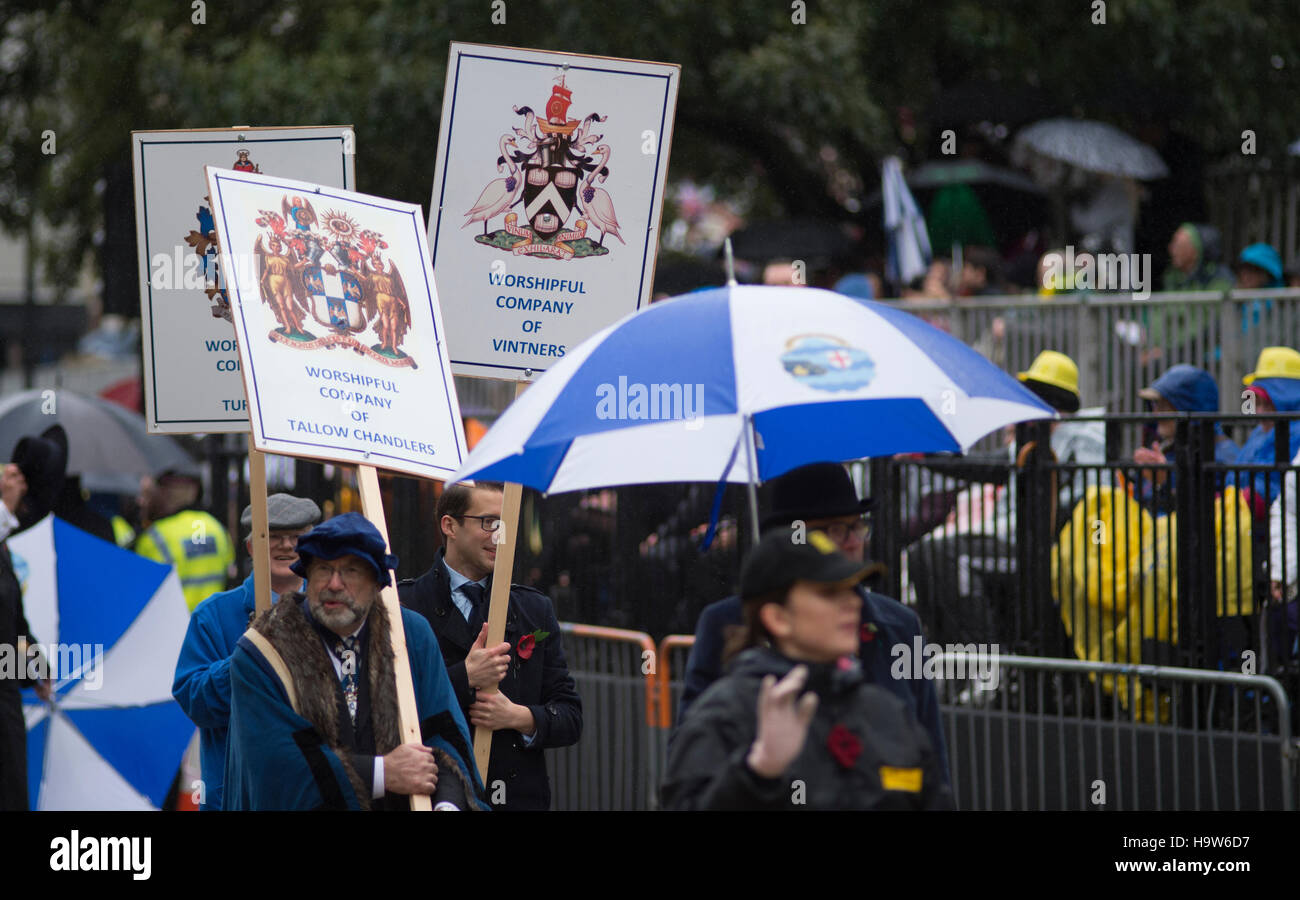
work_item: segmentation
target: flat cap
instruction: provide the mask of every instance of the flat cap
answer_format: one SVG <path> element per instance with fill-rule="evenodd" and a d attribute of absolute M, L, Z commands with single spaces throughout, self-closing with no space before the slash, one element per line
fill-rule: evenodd
<path fill-rule="evenodd" d="M 317 504 L 308 498 L 301 498 L 285 493 L 276 493 L 267 497 L 268 521 L 268 530 L 292 530 L 314 526 L 320 521 L 322 514 Z M 251 505 L 244 509 L 240 522 L 245 532 L 251 532 L 252 524 L 252 509 Z"/>

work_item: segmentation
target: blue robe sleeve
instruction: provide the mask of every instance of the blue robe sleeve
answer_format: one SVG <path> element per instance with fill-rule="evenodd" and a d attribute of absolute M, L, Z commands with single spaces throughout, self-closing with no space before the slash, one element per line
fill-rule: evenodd
<path fill-rule="evenodd" d="M 230 712 L 230 668 L 229 652 L 224 644 L 215 606 L 209 605 L 198 609 L 190 619 L 187 632 L 176 667 L 172 692 L 177 702 L 195 725 L 201 728 L 226 728 Z"/>
<path fill-rule="evenodd" d="M 231 705 L 223 805 L 225 810 L 268 810 L 361 809 L 357 796 L 337 753 L 325 744 L 313 725 L 293 711 L 286 692 L 269 665 L 247 639 L 242 637 L 230 661 Z"/>

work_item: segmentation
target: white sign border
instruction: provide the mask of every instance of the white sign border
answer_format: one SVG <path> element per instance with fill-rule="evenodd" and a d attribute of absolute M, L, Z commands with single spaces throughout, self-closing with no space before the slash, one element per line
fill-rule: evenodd
<path fill-rule="evenodd" d="M 422 269 L 434 330 L 434 348 L 442 368 L 445 400 L 452 420 L 457 460 L 454 466 L 437 465 L 383 452 L 365 451 L 359 456 L 349 448 L 275 437 L 267 438 L 263 426 L 254 361 L 247 348 L 250 336 L 245 310 L 246 301 L 235 283 L 227 286 L 232 292 L 232 309 L 236 309 L 236 334 L 249 412 L 252 446 L 262 452 L 348 465 L 368 465 L 408 475 L 446 481 L 459 467 L 468 453 L 459 401 L 446 353 L 445 334 L 430 260 L 422 208 L 418 205 L 351 191 L 345 196 L 339 193 L 340 189 L 254 173 L 248 173 L 208 166 L 205 170 L 209 186 L 214 222 L 219 234 L 227 231 L 224 204 L 221 197 L 222 182 L 236 182 L 277 188 L 350 203 L 364 202 L 386 211 L 410 216 L 424 263 Z M 238 272 L 224 245 L 220 246 L 221 264 L 229 272 Z M 300 452 L 298 446 L 310 447 L 322 452 Z"/>
<path fill-rule="evenodd" d="M 447 73 L 443 95 L 435 173 L 428 225 L 428 235 L 433 265 L 436 273 L 437 232 L 441 228 L 451 142 L 449 136 L 453 121 L 460 62 L 465 56 L 554 68 L 559 67 L 655 78 L 666 82 L 658 136 L 656 171 L 650 205 L 651 221 L 647 223 L 646 245 L 643 249 L 641 282 L 636 307 L 620 312 L 612 321 L 649 304 L 657 261 L 659 237 L 681 74 L 681 64 L 538 49 L 452 41 L 450 45 Z M 458 376 L 500 379 L 510 381 L 533 381 L 547 369 L 503 365 L 498 363 L 451 359 L 452 372 Z M 667 73 L 639 72 L 578 64 L 569 60 L 588 62 L 597 61 L 669 69 Z M 553 56 L 562 61 L 548 63 L 530 57 Z M 575 347 L 590 334 L 570 344 Z"/>

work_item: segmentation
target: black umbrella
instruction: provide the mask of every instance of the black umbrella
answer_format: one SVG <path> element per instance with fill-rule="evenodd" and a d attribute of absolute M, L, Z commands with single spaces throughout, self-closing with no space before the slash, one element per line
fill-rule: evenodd
<path fill-rule="evenodd" d="M 1042 90 L 1025 84 L 988 81 L 967 81 L 944 90 L 926 110 L 924 119 L 936 128 L 957 128 L 986 121 L 993 125 L 1004 125 L 1011 129 L 1020 124 L 1048 116 L 1055 111 L 1055 106 Z"/>
<path fill-rule="evenodd" d="M 153 475 L 171 468 L 198 475 L 198 468 L 187 452 L 169 436 L 149 434 L 143 417 L 112 402 L 67 391 L 34 389 L 17 393 L 0 400 L 0 460 L 9 461 L 18 440 L 27 435 L 38 435 L 53 424 L 61 424 L 68 436 L 69 452 L 67 475 L 81 475 L 86 489 L 118 492 L 135 491 L 141 476 Z"/>
<path fill-rule="evenodd" d="M 854 242 L 839 225 L 821 220 L 794 219 L 790 220 L 775 220 L 756 223 L 734 233 L 731 237 L 735 258 L 760 263 L 775 260 L 812 259 L 835 260 L 853 251 Z"/>
<path fill-rule="evenodd" d="M 654 273 L 654 295 L 666 294 L 673 297 L 702 288 L 719 287 L 726 283 L 726 274 L 723 266 L 717 259 L 703 259 L 672 254 L 660 253 Z"/>

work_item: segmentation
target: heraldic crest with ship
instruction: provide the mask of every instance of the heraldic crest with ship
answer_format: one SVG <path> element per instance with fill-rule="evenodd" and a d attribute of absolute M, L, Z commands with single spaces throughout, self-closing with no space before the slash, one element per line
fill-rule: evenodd
<path fill-rule="evenodd" d="M 500 137 L 497 170 L 506 174 L 488 184 L 466 216 L 465 228 L 482 221 L 483 233 L 475 237 L 476 242 L 498 249 L 510 250 L 513 255 L 566 259 L 602 256 L 611 252 L 604 244 L 605 236 L 612 235 L 624 243 L 610 194 L 598 185 L 607 181 L 611 148 L 594 129 L 608 118 L 593 112 L 581 121 L 566 116 L 573 100 L 562 69 L 541 118 L 529 106 L 513 107 L 516 114 L 524 117 L 523 127 L 514 127 Z M 489 233 L 488 222 L 504 213 L 503 228 Z M 591 228 L 601 233 L 597 242 L 587 235 Z"/>

